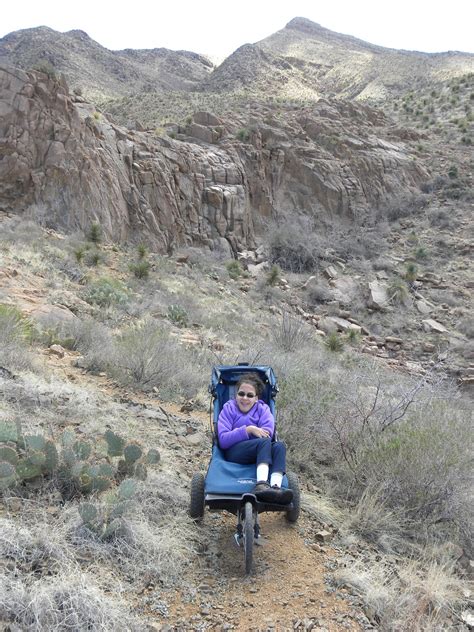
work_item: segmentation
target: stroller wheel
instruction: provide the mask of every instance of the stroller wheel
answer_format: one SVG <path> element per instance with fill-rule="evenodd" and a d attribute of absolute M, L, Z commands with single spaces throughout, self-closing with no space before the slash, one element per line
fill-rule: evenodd
<path fill-rule="evenodd" d="M 251 502 L 246 502 L 244 506 L 243 517 L 243 539 L 244 547 L 245 569 L 246 574 L 250 573 L 252 568 L 253 558 L 254 530 L 254 510 Z"/>
<path fill-rule="evenodd" d="M 292 472 L 287 472 L 289 487 L 293 492 L 293 500 L 292 502 L 293 508 L 286 512 L 286 518 L 288 522 L 293 523 L 297 522 L 300 512 L 300 495 L 299 482 L 296 473 Z"/>
<path fill-rule="evenodd" d="M 204 512 L 204 476 L 200 473 L 194 473 L 191 483 L 191 492 L 190 511 L 189 511 L 191 518 L 198 520 L 202 519 Z"/>

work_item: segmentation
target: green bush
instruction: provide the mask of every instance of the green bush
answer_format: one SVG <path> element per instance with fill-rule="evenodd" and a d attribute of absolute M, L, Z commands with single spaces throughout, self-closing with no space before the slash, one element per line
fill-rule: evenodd
<path fill-rule="evenodd" d="M 102 239 L 102 230 L 100 224 L 97 222 L 93 222 L 90 227 L 86 235 L 88 240 L 96 245 L 100 243 Z"/>
<path fill-rule="evenodd" d="M 235 280 L 242 276 L 244 272 L 240 262 L 237 260 L 231 260 L 224 264 L 231 279 Z"/>
<path fill-rule="evenodd" d="M 141 260 L 145 259 L 148 254 L 148 248 L 143 244 L 139 244 L 137 248 L 137 252 L 138 254 L 139 260 Z"/>
<path fill-rule="evenodd" d="M 149 273 L 151 266 L 150 261 L 142 260 L 136 263 L 130 264 L 129 268 L 136 278 L 143 279 L 148 279 Z"/>
<path fill-rule="evenodd" d="M 109 307 L 113 305 L 117 305 L 124 304 L 128 301 L 129 297 L 126 287 L 118 280 L 103 277 L 92 283 L 87 289 L 84 296 L 85 300 L 91 304 L 97 305 L 101 307 Z"/>
<path fill-rule="evenodd" d="M 331 332 L 324 340 L 324 344 L 330 351 L 335 352 L 341 352 L 344 346 L 344 341 L 342 337 L 336 332 Z"/>
<path fill-rule="evenodd" d="M 393 279 L 389 285 L 387 293 L 390 301 L 396 304 L 404 304 L 408 298 L 409 294 L 406 282 L 402 279 Z"/>
<path fill-rule="evenodd" d="M 167 316 L 171 323 L 181 328 L 188 326 L 189 317 L 187 312 L 185 308 L 178 304 L 174 304 L 169 306 L 167 312 Z"/>
<path fill-rule="evenodd" d="M 271 286 L 274 286 L 278 284 L 281 279 L 281 271 L 278 265 L 273 265 L 267 275 L 266 280 L 267 284 Z"/>
<path fill-rule="evenodd" d="M 241 141 L 246 143 L 249 142 L 250 138 L 250 132 L 247 128 L 243 128 L 239 130 L 238 131 L 236 135 L 237 139 Z"/>

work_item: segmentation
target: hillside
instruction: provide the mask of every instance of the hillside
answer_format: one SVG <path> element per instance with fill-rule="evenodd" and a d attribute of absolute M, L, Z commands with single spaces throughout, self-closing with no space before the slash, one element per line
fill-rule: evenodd
<path fill-rule="evenodd" d="M 71 88 L 85 94 L 90 99 L 95 100 L 152 91 L 180 90 L 185 91 L 195 88 L 212 70 L 212 64 L 205 58 L 195 53 L 184 51 L 172 51 L 167 49 L 110 51 L 91 39 L 85 32 L 78 30 L 60 33 L 50 28 L 44 26 L 11 33 L 0 40 L 0 63 L 7 63 L 26 70 L 38 67 L 48 68 L 53 72 L 65 75 Z"/>
<path fill-rule="evenodd" d="M 286 279 L 265 273 L 255 277 L 196 248 L 169 257 L 144 249 L 102 243 L 100 231 L 69 235 L 2 215 L 0 219 L 0 383 L 3 395 L 0 408 L 2 471 L 0 478 L 1 565 L 0 622 L 41 631 L 64 630 L 67 622 L 99 630 L 207 629 L 213 627 L 244 632 L 265 627 L 330 630 L 409 629 L 414 619 L 426 630 L 449 629 L 461 632 L 469 620 L 472 510 L 469 459 L 469 403 L 444 380 L 440 365 L 422 375 L 408 362 L 394 364 L 379 347 L 375 356 L 357 336 L 338 334 L 342 349 L 320 328 L 328 305 L 314 312 L 322 318 L 306 320 L 299 303 L 308 274 L 288 274 Z M 289 466 L 300 474 L 304 508 L 298 524 L 289 526 L 281 515 L 262 516 L 264 547 L 257 547 L 253 573 L 244 577 L 242 552 L 233 545 L 234 517 L 207 513 L 202 524 L 194 524 L 187 515 L 191 474 L 205 470 L 210 450 L 206 388 L 212 363 L 271 362 L 279 378 L 280 391 L 277 402 L 279 431 L 289 446 Z M 158 449 L 161 458 L 147 466 L 147 478 L 120 488 L 121 478 L 102 481 L 108 489 L 91 494 L 85 474 L 100 466 L 109 478 L 118 459 L 103 440 L 106 430 L 116 433 L 137 450 Z M 24 457 L 18 430 L 40 446 L 40 435 L 56 445 L 62 469 L 37 474 L 18 469 L 26 479 L 9 486 L 6 471 L 14 450 Z M 119 492 L 129 488 L 128 499 L 113 527 L 105 531 L 87 518 L 93 506 L 108 526 Z"/>
<path fill-rule="evenodd" d="M 323 96 L 383 103 L 414 89 L 434 86 L 474 71 L 474 55 L 452 51 L 432 54 L 383 48 L 327 29 L 304 18 L 295 18 L 282 29 L 259 42 L 242 46 L 216 68 L 204 57 L 190 52 L 161 49 L 109 51 L 81 31 L 57 32 L 47 26 L 11 33 L 0 40 L 0 62 L 28 70 L 42 64 L 49 64 L 50 70 L 64 74 L 71 88 L 79 90 L 85 97 L 118 117 L 118 122 L 134 125 L 136 121 L 155 128 L 165 122 L 179 122 L 194 111 L 203 110 L 219 113 L 223 107 L 241 107 L 246 99 L 259 100 L 273 99 L 311 103 Z"/>
<path fill-rule="evenodd" d="M 383 102 L 410 89 L 417 89 L 451 79 L 474 71 L 474 55 L 455 52 L 432 54 L 410 51 L 402 51 L 376 46 L 353 37 L 336 33 L 303 18 L 295 18 L 281 30 L 259 42 L 241 47 L 222 63 L 203 83 L 205 90 L 234 92 L 242 90 L 254 96 L 267 94 L 288 99 L 316 99 L 322 96 Z"/>

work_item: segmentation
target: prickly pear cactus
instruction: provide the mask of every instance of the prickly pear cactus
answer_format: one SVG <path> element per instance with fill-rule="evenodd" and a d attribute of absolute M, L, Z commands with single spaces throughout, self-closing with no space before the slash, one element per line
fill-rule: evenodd
<path fill-rule="evenodd" d="M 80 503 L 78 510 L 80 516 L 86 526 L 93 525 L 97 522 L 99 515 L 96 507 L 91 503 Z"/>
<path fill-rule="evenodd" d="M 146 457 L 146 463 L 151 464 L 158 464 L 160 461 L 161 457 L 159 451 L 156 449 L 150 449 L 147 454 Z"/>
<path fill-rule="evenodd" d="M 129 464 L 135 463 L 136 461 L 142 457 L 143 453 L 142 449 L 138 445 L 134 444 L 129 444 L 124 448 L 123 453 L 126 462 Z"/>
<path fill-rule="evenodd" d="M 72 449 L 77 458 L 84 461 L 88 459 L 92 452 L 92 448 L 91 444 L 85 441 L 78 440 L 73 443 Z"/>
<path fill-rule="evenodd" d="M 8 446 L 0 446 L 0 461 L 5 461 L 9 463 L 14 466 L 18 463 L 19 458 L 16 450 Z"/>
<path fill-rule="evenodd" d="M 128 500 L 135 495 L 136 491 L 137 484 L 135 480 L 129 478 L 122 481 L 118 489 L 118 496 L 120 500 Z"/>
<path fill-rule="evenodd" d="M 0 490 L 4 490 L 14 485 L 17 480 L 16 470 L 13 464 L 7 461 L 0 461 Z"/>
<path fill-rule="evenodd" d="M 113 457 L 116 456 L 122 456 L 125 445 L 124 439 L 110 430 L 107 430 L 104 436 L 107 442 L 108 450 L 108 455 Z"/>
<path fill-rule="evenodd" d="M 50 474 L 57 470 L 59 462 L 59 458 L 57 449 L 55 445 L 51 440 L 46 440 L 44 448 L 45 461 L 43 465 L 43 469 L 45 473 Z"/>
<path fill-rule="evenodd" d="M 0 442 L 8 442 L 10 441 L 16 443 L 18 439 L 18 430 L 15 424 L 7 422 L 2 421 L 0 424 Z"/>

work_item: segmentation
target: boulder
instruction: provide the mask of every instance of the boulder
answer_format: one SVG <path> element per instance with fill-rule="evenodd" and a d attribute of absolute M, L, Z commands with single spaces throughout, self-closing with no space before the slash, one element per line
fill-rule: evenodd
<path fill-rule="evenodd" d="M 423 328 L 427 333 L 431 332 L 441 334 L 448 332 L 447 328 L 438 322 L 432 319 L 426 319 L 422 321 Z"/>
<path fill-rule="evenodd" d="M 347 320 L 343 318 L 337 317 L 327 317 L 327 321 L 334 323 L 335 327 L 338 331 L 347 332 L 345 331 L 352 330 L 358 332 L 356 333 L 361 333 L 362 329 L 360 326 Z"/>
<path fill-rule="evenodd" d="M 429 314 L 432 310 L 433 308 L 426 301 L 422 300 L 416 300 L 415 303 L 416 308 L 421 314 L 425 315 Z"/>
<path fill-rule="evenodd" d="M 388 299 L 387 288 L 386 284 L 379 281 L 373 281 L 369 283 L 369 295 L 368 306 L 374 309 L 383 310 L 388 307 Z"/>

